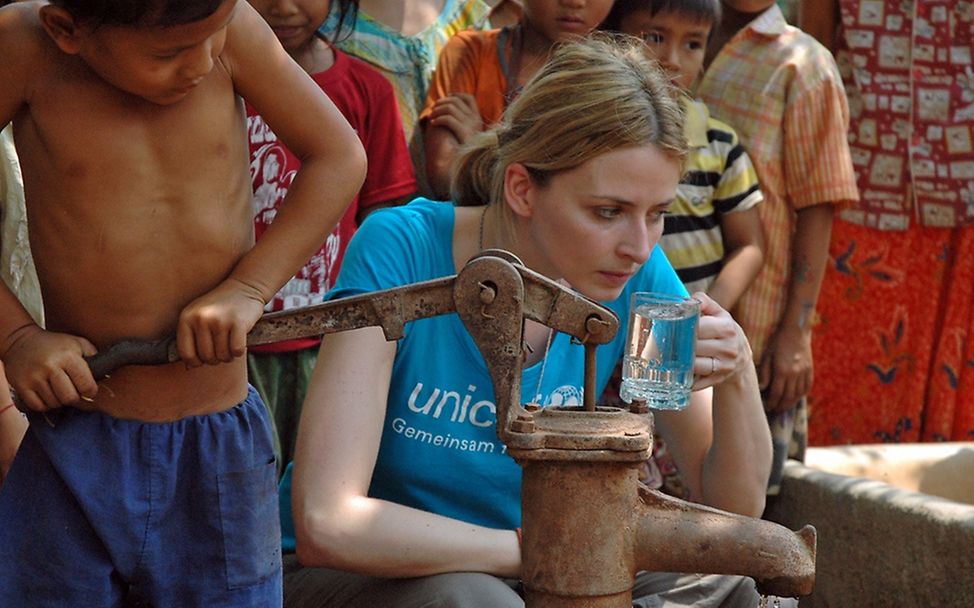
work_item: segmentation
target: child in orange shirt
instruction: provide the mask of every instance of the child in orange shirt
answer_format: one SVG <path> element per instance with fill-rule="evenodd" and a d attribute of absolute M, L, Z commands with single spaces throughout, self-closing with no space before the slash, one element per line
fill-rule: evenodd
<path fill-rule="evenodd" d="M 524 0 L 523 17 L 519 24 L 512 27 L 483 31 L 463 31 L 454 36 L 443 49 L 428 93 L 426 105 L 420 117 L 424 129 L 425 143 L 426 176 L 434 196 L 441 199 L 448 198 L 451 167 L 459 147 L 474 135 L 497 122 L 506 106 L 548 59 L 555 44 L 590 34 L 606 17 L 612 5 L 612 0 L 590 0 L 583 3 L 568 4 L 555 0 Z"/>

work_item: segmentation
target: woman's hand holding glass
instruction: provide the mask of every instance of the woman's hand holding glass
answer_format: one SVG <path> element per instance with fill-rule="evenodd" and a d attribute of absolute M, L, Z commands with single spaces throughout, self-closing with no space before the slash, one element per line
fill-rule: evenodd
<path fill-rule="evenodd" d="M 698 292 L 691 296 L 701 302 L 694 362 L 694 391 L 717 385 L 745 369 L 754 367 L 750 346 L 742 329 L 729 313 L 703 292 Z"/>

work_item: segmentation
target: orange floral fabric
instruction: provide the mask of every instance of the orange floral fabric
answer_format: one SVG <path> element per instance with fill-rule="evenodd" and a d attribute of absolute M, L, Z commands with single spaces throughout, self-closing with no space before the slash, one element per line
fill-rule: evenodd
<path fill-rule="evenodd" d="M 813 334 L 815 381 L 809 400 L 809 445 L 825 445 L 854 443 L 974 440 L 974 321 L 974 229 L 948 229 L 913 226 L 904 232 L 889 233 L 838 220 L 833 227 L 829 266 L 818 303 L 820 321 Z"/>

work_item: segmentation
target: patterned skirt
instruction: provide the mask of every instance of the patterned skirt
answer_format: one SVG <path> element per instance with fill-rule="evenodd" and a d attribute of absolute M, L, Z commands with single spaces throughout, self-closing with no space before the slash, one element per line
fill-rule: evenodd
<path fill-rule="evenodd" d="M 818 303 L 819 322 L 813 336 L 815 379 L 810 397 L 809 444 L 824 445 L 883 442 L 962 441 L 974 438 L 974 227 L 949 229 L 914 226 L 904 232 L 888 232 L 862 227 L 837 219 L 833 227 L 829 264 Z"/>

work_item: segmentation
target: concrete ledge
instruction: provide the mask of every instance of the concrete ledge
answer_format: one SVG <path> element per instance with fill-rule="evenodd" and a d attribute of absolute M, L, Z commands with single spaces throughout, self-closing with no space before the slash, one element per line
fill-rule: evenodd
<path fill-rule="evenodd" d="M 886 483 L 814 470 L 796 462 L 788 462 L 781 494 L 768 508 L 768 518 L 793 529 L 810 522 L 818 531 L 817 573 L 815 592 L 801 601 L 801 606 L 858 607 L 923 607 L 927 606 L 969 608 L 974 606 L 974 506 L 897 488 Z"/>
<path fill-rule="evenodd" d="M 886 444 L 867 444 L 808 448 L 803 462 L 811 468 L 827 472 L 882 481 L 902 489 L 915 491 L 963 503 L 974 504 L 974 442 L 946 442 L 940 443 Z"/>

